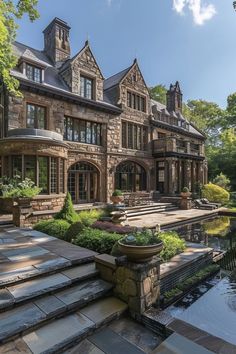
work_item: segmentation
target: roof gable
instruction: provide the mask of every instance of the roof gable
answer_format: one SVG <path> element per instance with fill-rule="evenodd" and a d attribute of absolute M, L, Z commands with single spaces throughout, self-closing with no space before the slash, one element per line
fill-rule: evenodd
<path fill-rule="evenodd" d="M 132 66 L 130 67 L 128 71 L 124 76 L 121 81 L 120 84 L 126 84 L 126 82 L 127 82 L 132 85 L 134 83 L 132 78 L 132 74 L 135 74 L 136 76 L 136 84 L 138 83 L 145 87 L 147 92 L 149 93 L 149 90 L 144 78 L 141 71 L 137 61 L 137 59 L 135 59 Z"/>

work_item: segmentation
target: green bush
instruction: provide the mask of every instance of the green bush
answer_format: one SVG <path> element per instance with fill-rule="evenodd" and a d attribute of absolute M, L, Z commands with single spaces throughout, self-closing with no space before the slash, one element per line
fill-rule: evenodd
<path fill-rule="evenodd" d="M 64 240 L 70 242 L 74 239 L 76 238 L 76 236 L 80 234 L 84 228 L 84 226 L 81 222 L 77 222 L 71 225 L 70 226 L 66 232 L 64 238 Z"/>
<path fill-rule="evenodd" d="M 57 213 L 54 217 L 54 219 L 61 219 L 65 220 L 71 224 L 72 224 L 75 222 L 79 221 L 78 215 L 75 210 L 73 205 L 70 193 L 68 192 L 65 199 L 64 204 L 60 212 Z"/>
<path fill-rule="evenodd" d="M 164 298 L 167 300 L 169 300 L 177 296 L 182 294 L 182 291 L 181 290 L 177 288 L 174 288 L 170 290 L 165 292 L 164 294 Z"/>
<path fill-rule="evenodd" d="M 112 196 L 122 196 L 123 194 L 124 193 L 120 190 L 117 189 L 113 191 L 115 192 L 112 193 Z"/>
<path fill-rule="evenodd" d="M 185 239 L 181 239 L 177 233 L 173 231 L 165 231 L 167 232 L 162 232 L 158 234 L 158 238 L 163 242 L 163 249 L 160 254 L 160 257 L 163 262 L 165 262 L 169 260 L 177 254 L 183 252 L 186 247 Z"/>
<path fill-rule="evenodd" d="M 51 236 L 58 237 L 56 238 L 64 239 L 66 231 L 69 229 L 70 225 L 66 220 L 62 220 L 58 219 L 57 220 L 51 219 L 53 220 L 43 220 L 36 224 L 34 227 L 35 230 L 43 232 Z"/>
<path fill-rule="evenodd" d="M 202 189 L 202 197 L 207 199 L 211 202 L 215 202 L 223 204 L 225 204 L 229 201 L 230 197 L 230 195 L 228 191 L 217 185 L 211 183 L 204 185 L 204 187 Z"/>
<path fill-rule="evenodd" d="M 86 210 L 79 212 L 78 217 L 78 221 L 80 221 L 84 226 L 88 227 L 92 225 L 93 223 L 99 219 L 103 212 L 101 210 L 93 209 L 88 211 Z"/>
<path fill-rule="evenodd" d="M 213 181 L 214 184 L 219 186 L 223 188 L 228 191 L 230 190 L 230 183 L 231 183 L 229 178 L 221 172 L 221 173 L 214 178 Z"/>
<path fill-rule="evenodd" d="M 5 198 L 32 198 L 40 193 L 41 189 L 37 187 L 31 179 L 27 178 L 23 180 L 21 180 L 19 176 L 17 176 L 13 178 L 2 177 L 0 180 L 0 194 Z"/>
<path fill-rule="evenodd" d="M 105 231 L 94 229 L 88 227 L 83 229 L 81 233 L 78 235 L 74 241 L 74 244 L 83 247 L 90 249 L 99 253 L 105 253 L 110 254 L 112 250 L 113 246 L 122 236 L 115 233 L 109 233 Z"/>

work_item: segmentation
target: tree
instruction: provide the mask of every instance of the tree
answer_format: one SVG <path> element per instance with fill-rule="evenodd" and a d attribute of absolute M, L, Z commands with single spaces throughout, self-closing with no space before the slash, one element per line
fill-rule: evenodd
<path fill-rule="evenodd" d="M 161 84 L 149 88 L 151 98 L 165 105 L 166 105 L 166 96 L 167 90 L 165 86 Z"/>
<path fill-rule="evenodd" d="M 216 176 L 213 180 L 213 183 L 229 191 L 230 189 L 230 179 L 225 175 L 221 172 L 220 174 Z"/>
<path fill-rule="evenodd" d="M 16 33 L 18 26 L 15 20 L 21 19 L 24 14 L 28 14 L 30 20 L 33 21 L 40 16 L 36 8 L 38 0 L 19 0 L 16 4 L 11 0 L 0 0 L 0 44 L 1 42 L 0 51 L 0 75 L 1 81 L 11 93 L 19 95 L 18 88 L 19 83 L 16 79 L 11 76 L 10 72 L 15 66 L 17 62 L 17 59 L 14 55 L 12 49 L 12 44 L 16 37 Z"/>

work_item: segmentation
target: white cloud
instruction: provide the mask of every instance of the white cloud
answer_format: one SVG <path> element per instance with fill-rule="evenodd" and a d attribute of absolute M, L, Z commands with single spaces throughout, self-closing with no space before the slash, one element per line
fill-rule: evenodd
<path fill-rule="evenodd" d="M 206 22 L 205 21 L 209 20 L 216 14 L 216 10 L 213 4 L 209 4 L 207 5 L 203 4 L 202 0 L 173 0 L 173 7 L 176 12 L 182 14 L 184 13 L 184 8 L 186 7 L 192 12 L 194 23 L 198 25 L 202 25 Z"/>
<path fill-rule="evenodd" d="M 108 6 L 111 6 L 113 0 L 106 0 Z"/>

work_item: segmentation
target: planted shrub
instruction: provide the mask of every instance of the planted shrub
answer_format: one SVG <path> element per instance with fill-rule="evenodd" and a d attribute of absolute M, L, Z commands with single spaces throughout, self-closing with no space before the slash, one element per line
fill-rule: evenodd
<path fill-rule="evenodd" d="M 113 246 L 122 236 L 115 233 L 111 233 L 104 231 L 87 227 L 88 228 L 84 228 L 80 234 L 75 237 L 74 244 L 75 244 L 79 246 L 87 248 L 99 253 L 105 253 L 110 254 L 112 250 Z"/>
<path fill-rule="evenodd" d="M 81 222 L 77 222 L 71 225 L 70 226 L 66 232 L 64 238 L 64 240 L 70 242 L 74 239 L 76 238 L 76 236 L 80 234 L 84 228 L 84 226 Z"/>
<path fill-rule="evenodd" d="M 32 198 L 40 193 L 41 189 L 36 186 L 34 182 L 30 179 L 26 178 L 22 181 L 19 176 L 12 178 L 2 177 L 0 180 L 0 194 L 5 198 Z"/>
<path fill-rule="evenodd" d="M 93 209 L 92 210 L 86 211 L 87 210 L 79 212 L 78 217 L 78 221 L 79 221 L 85 226 L 90 226 L 96 221 L 99 219 L 103 212 L 101 210 Z"/>
<path fill-rule="evenodd" d="M 177 254 L 183 252 L 186 247 L 186 243 L 184 239 L 181 239 L 177 233 L 173 231 L 165 231 L 167 232 L 162 232 L 158 234 L 158 238 L 163 242 L 163 248 L 160 254 L 160 257 L 163 262 L 165 262 L 169 260 Z"/>
<path fill-rule="evenodd" d="M 73 205 L 70 193 L 68 192 L 65 199 L 64 204 L 60 212 L 57 213 L 54 217 L 54 219 L 61 219 L 65 220 L 71 224 L 77 221 L 79 221 L 78 215 L 75 210 Z"/>
<path fill-rule="evenodd" d="M 223 204 L 225 204 L 229 201 L 230 197 L 230 195 L 228 191 L 221 187 L 217 185 L 210 183 L 205 185 L 204 186 L 202 189 L 202 197 L 207 199 L 211 202 L 215 202 Z"/>
<path fill-rule="evenodd" d="M 120 190 L 117 189 L 113 191 L 112 196 L 123 196 L 123 192 Z"/>
<path fill-rule="evenodd" d="M 51 236 L 58 237 L 56 238 L 64 239 L 66 231 L 69 229 L 70 225 L 66 220 L 62 220 L 58 219 L 56 220 L 52 219 L 50 220 L 43 220 L 36 224 L 34 227 L 35 230 L 43 232 Z"/>

